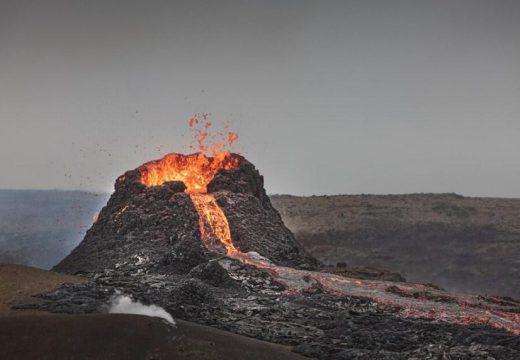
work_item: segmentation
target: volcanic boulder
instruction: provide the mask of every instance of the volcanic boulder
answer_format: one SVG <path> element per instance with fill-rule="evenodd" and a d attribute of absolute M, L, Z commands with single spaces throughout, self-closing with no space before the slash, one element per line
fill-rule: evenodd
<path fill-rule="evenodd" d="M 186 273 L 196 266 L 225 253 L 224 247 L 208 249 L 201 240 L 199 216 L 185 184 L 180 181 L 168 181 L 156 186 L 147 186 L 142 183 L 142 173 L 145 165 L 127 172 L 116 180 L 114 192 L 83 240 L 65 259 L 55 266 L 54 270 L 67 273 L 99 273 L 112 269 L 161 273 L 172 272 Z M 306 253 L 283 223 L 279 214 L 272 206 L 263 186 L 263 178 L 251 163 L 241 156 L 229 154 L 235 165 L 233 169 L 219 169 L 207 186 L 207 193 L 213 196 L 227 219 L 232 240 L 236 249 L 242 252 L 254 251 L 280 265 L 310 268 L 317 265 L 316 261 Z M 193 155 L 169 154 L 188 162 Z"/>

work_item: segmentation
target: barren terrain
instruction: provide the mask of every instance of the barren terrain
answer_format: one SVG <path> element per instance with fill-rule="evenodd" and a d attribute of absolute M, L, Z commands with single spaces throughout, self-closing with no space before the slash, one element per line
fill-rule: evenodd
<path fill-rule="evenodd" d="M 348 267 L 366 266 L 398 272 L 410 281 L 433 283 L 453 291 L 520 297 L 520 199 L 472 198 L 451 194 L 412 194 L 408 195 L 346 195 L 301 197 L 285 195 L 271 195 L 271 201 L 280 213 L 284 221 L 307 251 L 326 264 L 345 262 Z"/>
<path fill-rule="evenodd" d="M 304 357 L 291 352 L 289 347 L 268 343 L 204 326 L 176 319 L 176 326 L 172 327 L 161 319 L 137 315 L 96 313 L 85 315 L 76 315 L 54 314 L 33 310 L 13 310 L 12 305 L 40 302 L 43 300 L 32 296 L 56 288 L 65 283 L 83 283 L 85 278 L 67 275 L 18 265 L 0 264 L 0 340 L 1 358 L 6 360 L 45 359 L 53 360 L 106 359 L 238 359 L 244 358 L 261 360 L 286 359 L 304 359 Z"/>

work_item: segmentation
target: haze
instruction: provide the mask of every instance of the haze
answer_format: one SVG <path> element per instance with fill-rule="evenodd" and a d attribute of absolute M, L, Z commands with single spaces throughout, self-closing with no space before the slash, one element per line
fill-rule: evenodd
<path fill-rule="evenodd" d="M 300 194 L 450 192 L 473 196 L 520 197 L 520 178 L 520 1 L 414 1 L 308 1 L 302 0 L 214 1 L 12 1 L 0 1 L 0 188 L 54 188 L 110 191 L 117 175 L 168 152 L 185 152 L 190 141 L 186 123 L 196 113 L 208 113 L 215 123 L 229 121 L 240 134 L 238 150 L 258 167 L 265 177 L 267 192 Z"/>

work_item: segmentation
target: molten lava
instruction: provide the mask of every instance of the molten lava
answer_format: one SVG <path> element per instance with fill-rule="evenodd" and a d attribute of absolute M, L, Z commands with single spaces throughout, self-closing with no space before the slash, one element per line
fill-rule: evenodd
<path fill-rule="evenodd" d="M 140 182 L 149 187 L 161 185 L 166 182 L 171 181 L 181 181 L 185 184 L 188 193 L 205 193 L 209 182 L 213 179 L 218 170 L 223 169 L 229 170 L 234 169 L 238 166 L 238 160 L 226 151 L 222 151 L 214 157 L 209 157 L 202 153 L 198 153 L 186 155 L 172 153 L 165 156 L 161 159 L 153 161 L 143 164 L 140 168 Z"/>
<path fill-rule="evenodd" d="M 238 159 L 229 150 L 225 150 L 226 139 L 229 146 L 238 140 L 238 134 L 231 132 L 227 132 L 227 138 L 220 142 L 215 142 L 209 146 L 204 142 L 210 137 L 208 130 L 211 126 L 210 122 L 203 123 L 198 115 L 189 120 L 189 125 L 195 132 L 196 142 L 200 152 L 188 155 L 176 154 L 169 154 L 160 159 L 143 164 L 139 169 L 141 183 L 148 187 L 161 185 L 169 181 L 182 181 L 186 187 L 186 191 L 189 195 L 199 216 L 198 221 L 202 240 L 207 248 L 214 251 L 223 246 L 229 256 L 238 252 L 232 242 L 228 220 L 212 194 L 207 193 L 207 186 L 219 170 L 223 169 L 228 170 L 238 168 Z M 207 114 L 202 114 L 203 120 L 207 120 Z M 211 150 L 212 158 L 205 154 Z M 200 123 L 202 129 L 196 128 Z M 226 137 L 220 132 L 221 137 Z"/>
<path fill-rule="evenodd" d="M 199 216 L 199 226 L 202 240 L 207 248 L 211 250 L 217 250 L 218 242 L 226 249 L 227 255 L 234 255 L 238 253 L 238 250 L 234 247 L 231 236 L 228 220 L 222 210 L 217 203 L 213 195 L 209 194 L 195 193 L 191 193 L 190 196 Z"/>
<path fill-rule="evenodd" d="M 238 159 L 227 152 L 211 158 L 201 153 L 188 155 L 174 154 L 169 154 L 161 159 L 144 164 L 140 168 L 140 181 L 147 186 L 158 186 L 169 181 L 182 181 L 186 186 L 186 191 L 189 195 L 199 215 L 199 226 L 202 240 L 208 249 L 217 250 L 218 241 L 225 248 L 228 256 L 237 252 L 232 242 L 228 221 L 212 194 L 207 193 L 207 186 L 219 169 L 235 169 L 238 165 Z"/>

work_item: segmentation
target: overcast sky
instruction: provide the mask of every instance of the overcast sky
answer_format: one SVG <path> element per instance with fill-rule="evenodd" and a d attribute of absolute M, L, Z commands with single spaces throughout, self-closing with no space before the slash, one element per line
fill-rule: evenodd
<path fill-rule="evenodd" d="M 0 188 L 55 188 L 111 191 L 117 175 L 168 152 L 185 152 L 189 143 L 186 121 L 195 113 L 206 112 L 214 122 L 230 121 L 240 134 L 238 149 L 264 174 L 268 192 L 299 194 L 451 192 L 466 195 L 520 197 L 520 1 L 479 0 L 341 1 L 296 0 L 218 1 L 124 1 L 96 0 L 42 1 L 0 0 Z"/>

